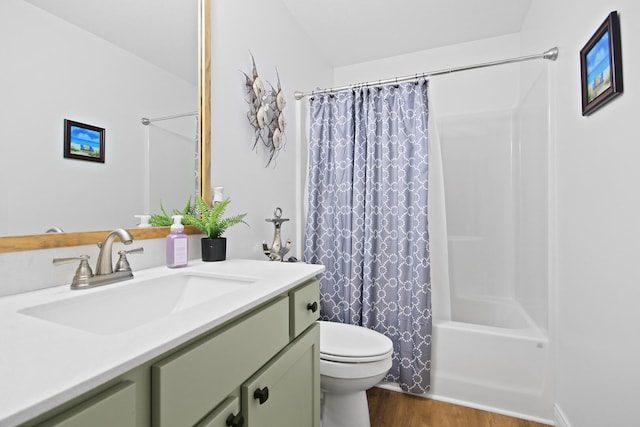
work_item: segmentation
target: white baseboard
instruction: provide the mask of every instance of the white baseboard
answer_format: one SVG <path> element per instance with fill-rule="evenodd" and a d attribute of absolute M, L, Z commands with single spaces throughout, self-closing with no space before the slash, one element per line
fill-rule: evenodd
<path fill-rule="evenodd" d="M 571 427 L 570 423 L 568 422 L 567 418 L 563 412 L 558 405 L 559 404 L 555 404 L 554 407 L 554 418 L 555 426 L 558 427 Z"/>

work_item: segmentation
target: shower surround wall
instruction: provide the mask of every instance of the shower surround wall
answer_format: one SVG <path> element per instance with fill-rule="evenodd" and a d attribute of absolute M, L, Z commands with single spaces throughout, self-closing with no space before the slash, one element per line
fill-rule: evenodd
<path fill-rule="evenodd" d="M 512 109 L 468 114 L 442 118 L 440 127 L 447 213 L 451 299 L 451 319 L 436 316 L 434 327 L 433 361 L 434 375 L 432 392 L 434 397 L 465 403 L 542 422 L 550 422 L 552 418 L 552 361 L 548 336 L 547 247 L 547 174 L 548 143 L 547 72 L 544 63 L 538 77 L 519 105 Z"/>
<path fill-rule="evenodd" d="M 445 117 L 441 117 L 438 128 L 442 145 L 449 248 L 449 272 L 452 298 L 490 298 L 511 299 L 515 296 L 514 282 L 516 254 L 514 236 L 514 164 L 513 159 L 514 145 L 513 113 L 510 109 Z"/>
<path fill-rule="evenodd" d="M 489 409 L 545 422 L 552 418 L 551 351 L 548 338 L 547 221 L 548 91 L 546 62 L 534 62 L 533 71 L 537 76 L 527 90 L 520 87 L 522 64 L 506 65 L 436 77 L 431 82 L 431 99 L 442 147 L 449 240 L 449 268 L 451 283 L 451 315 L 434 305 L 433 382 L 431 397 Z M 519 34 L 500 37 L 429 50 L 337 69 L 335 75 L 335 86 L 357 81 L 366 81 L 483 62 L 535 53 L 521 51 Z M 433 287 L 438 286 L 439 280 L 433 276 Z"/>
<path fill-rule="evenodd" d="M 449 247 L 449 269 L 452 300 L 461 299 L 499 300 L 512 301 L 520 305 L 537 326 L 546 331 L 548 327 L 547 251 L 548 239 L 547 211 L 548 161 L 548 88 L 546 63 L 540 62 L 534 65 L 538 76 L 523 95 L 520 104 L 514 108 L 442 117 L 438 124 L 442 146 Z M 457 307 L 453 304 L 454 321 Z"/>
<path fill-rule="evenodd" d="M 521 100 L 514 119 L 517 131 L 517 139 L 513 156 L 515 167 L 514 189 L 516 260 L 514 297 L 532 318 L 536 324 L 548 334 L 549 330 L 549 308 L 550 304 L 549 291 L 549 204 L 550 154 L 549 68 L 551 65 L 546 62 L 533 62 L 521 65 L 531 76 L 531 84 L 522 89 Z"/>

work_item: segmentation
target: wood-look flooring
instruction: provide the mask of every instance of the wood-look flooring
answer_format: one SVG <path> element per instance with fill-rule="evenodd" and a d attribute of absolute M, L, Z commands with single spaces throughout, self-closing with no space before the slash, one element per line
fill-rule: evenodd
<path fill-rule="evenodd" d="M 371 427 L 549 427 L 539 423 L 506 416 L 494 413 L 452 404 L 375 387 L 367 391 L 371 423 Z"/>

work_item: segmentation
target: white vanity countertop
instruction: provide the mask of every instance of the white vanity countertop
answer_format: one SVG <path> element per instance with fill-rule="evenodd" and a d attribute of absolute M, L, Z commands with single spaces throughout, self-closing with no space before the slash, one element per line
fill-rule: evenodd
<path fill-rule="evenodd" d="M 108 381 L 241 314 L 315 276 L 324 270 L 324 266 L 295 263 L 243 260 L 228 260 L 221 262 L 204 263 L 200 261 L 190 261 L 189 267 L 180 269 L 160 267 L 134 272 L 135 279 L 87 290 L 72 291 L 67 285 L 0 298 L 0 427 L 14 426 L 33 418 Z M 25 308 L 93 293 L 97 294 L 143 280 L 157 278 L 174 273 L 178 270 L 244 277 L 256 279 L 251 285 L 241 285 L 244 290 L 223 295 L 175 314 L 164 316 L 125 332 L 108 334 L 97 334 L 36 318 L 19 312 Z M 151 297 L 147 304 L 153 304 Z"/>

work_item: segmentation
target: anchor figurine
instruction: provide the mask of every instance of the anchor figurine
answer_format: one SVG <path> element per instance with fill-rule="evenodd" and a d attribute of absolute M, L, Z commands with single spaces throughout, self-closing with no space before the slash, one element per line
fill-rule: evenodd
<path fill-rule="evenodd" d="M 281 227 L 282 223 L 290 220 L 287 218 L 281 218 L 282 214 L 282 209 L 278 206 L 273 213 L 275 217 L 271 219 L 268 218 L 264 220 L 268 222 L 273 222 L 275 227 L 274 240 L 271 248 L 270 249 L 264 241 L 262 245 L 264 254 L 268 256 L 271 261 L 283 261 L 285 256 L 289 251 L 292 243 L 290 239 L 286 240 L 284 247 L 282 246 L 281 233 Z"/>

